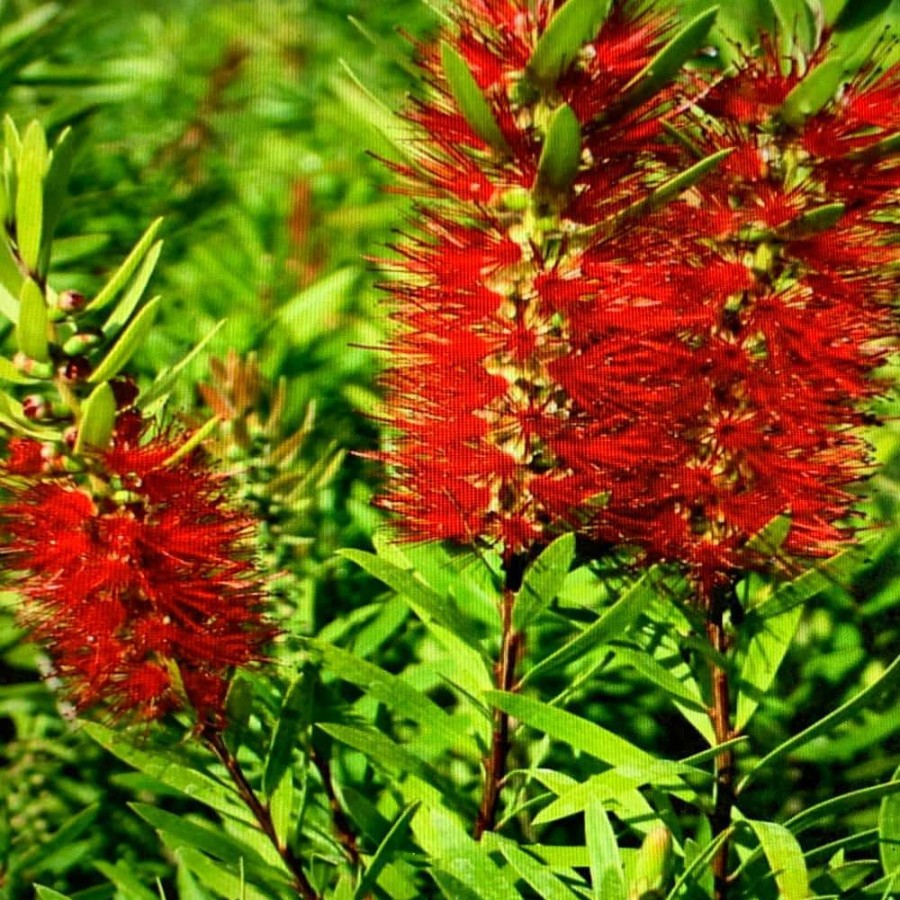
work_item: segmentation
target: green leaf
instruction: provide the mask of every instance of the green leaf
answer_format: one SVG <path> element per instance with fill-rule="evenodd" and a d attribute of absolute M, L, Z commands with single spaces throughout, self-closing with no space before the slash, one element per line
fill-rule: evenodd
<path fill-rule="evenodd" d="M 790 515 L 782 514 L 775 517 L 762 528 L 745 541 L 743 549 L 760 555 L 766 558 L 771 558 L 778 552 L 789 534 L 791 523 Z M 823 210 L 830 207 L 822 207 Z"/>
<path fill-rule="evenodd" d="M 645 573 L 639 580 L 629 587 L 615 603 L 603 612 L 597 620 L 592 623 L 571 641 L 552 653 L 525 672 L 519 684 L 524 685 L 541 675 L 554 671 L 600 645 L 616 638 L 620 638 L 634 619 L 654 600 L 655 594 L 650 573 Z"/>
<path fill-rule="evenodd" d="M 602 803 L 593 802 L 585 810 L 585 837 L 589 855 L 592 886 L 595 900 L 626 900 L 626 891 L 623 864 L 613 829 Z"/>
<path fill-rule="evenodd" d="M 694 857 L 676 880 L 672 888 L 666 896 L 666 900 L 675 900 L 683 896 L 682 889 L 685 885 L 696 883 L 695 876 L 706 877 L 708 864 L 716 854 L 723 843 L 730 839 L 734 829 L 728 828 L 720 833 L 716 838 L 706 845 L 703 850 Z"/>
<path fill-rule="evenodd" d="M 27 126 L 22 142 L 22 150 L 18 166 L 18 189 L 16 199 L 16 236 L 19 253 L 24 263 L 31 272 L 37 273 L 41 248 L 44 204 L 43 185 L 48 165 L 48 152 L 44 130 L 38 122 L 34 121 Z"/>
<path fill-rule="evenodd" d="M 709 777 L 703 772 L 681 763 L 655 757 L 623 738 L 585 719 L 537 700 L 517 694 L 489 690 L 484 696 L 490 703 L 528 725 L 615 768 L 618 774 L 625 776 L 636 776 L 647 782 L 666 777 L 676 779 L 678 788 L 682 787 L 681 775 L 693 775 L 704 780 Z"/>
<path fill-rule="evenodd" d="M 640 200 L 616 214 L 612 221 L 614 225 L 643 215 L 668 203 L 697 182 L 716 167 L 733 152 L 733 148 L 727 148 L 716 152 L 701 160 L 656 188 L 645 198 Z M 610 226 L 606 223 L 601 223 L 595 230 L 602 230 Z"/>
<path fill-rule="evenodd" d="M 796 606 L 775 616 L 768 617 L 754 623 L 757 627 L 750 638 L 740 675 L 735 722 L 735 728 L 738 732 L 743 730 L 774 681 L 778 669 L 791 645 L 802 615 L 802 607 Z"/>
<path fill-rule="evenodd" d="M 482 842 L 487 849 L 502 853 L 516 873 L 544 900 L 578 900 L 579 895 L 575 894 L 568 886 L 549 871 L 546 863 L 537 859 L 527 852 L 530 848 L 526 845 L 521 849 L 515 842 L 493 832 L 486 832 L 482 837 Z"/>
<path fill-rule="evenodd" d="M 73 900 L 70 896 L 59 892 L 50 888 L 37 884 L 34 885 L 37 900 Z"/>
<path fill-rule="evenodd" d="M 209 824 L 192 821 L 182 815 L 174 814 L 151 804 L 135 802 L 129 804 L 130 808 L 153 828 L 169 837 L 166 845 L 174 851 L 182 847 L 192 847 L 223 861 L 231 863 L 241 858 L 248 870 L 266 879 L 287 881 L 282 872 L 268 864 L 256 850 L 228 833 Z"/>
<path fill-rule="evenodd" d="M 252 816 L 231 788 L 209 776 L 185 766 L 183 756 L 161 750 L 151 750 L 140 748 L 130 743 L 118 732 L 94 722 L 82 722 L 82 728 L 90 737 L 118 758 L 157 781 L 217 811 L 246 822 L 253 822 Z"/>
<path fill-rule="evenodd" d="M 806 56 L 818 47 L 821 34 L 821 28 L 824 23 L 824 16 L 820 18 L 813 6 L 821 10 L 821 0 L 768 0 L 775 15 L 778 33 L 782 40 L 783 53 L 787 57 L 795 55 L 795 48 L 799 49 L 801 56 Z"/>
<path fill-rule="evenodd" d="M 425 695 L 400 678 L 348 652 L 322 641 L 307 638 L 304 642 L 313 654 L 321 659 L 326 669 L 342 679 L 359 687 L 372 697 L 383 703 L 401 715 L 417 722 L 438 738 L 444 746 L 474 759 L 478 754 L 464 721 L 447 713 Z"/>
<path fill-rule="evenodd" d="M 142 884 L 135 875 L 133 868 L 123 863 L 113 864 L 99 860 L 94 862 L 94 866 L 110 881 L 116 886 L 117 890 L 116 896 L 117 900 L 159 900 L 158 895 Z"/>
<path fill-rule="evenodd" d="M 610 769 L 600 774 L 591 776 L 585 781 L 569 787 L 550 786 L 558 796 L 534 817 L 533 824 L 537 826 L 583 813 L 592 803 L 600 802 L 613 811 L 624 821 L 640 820 L 653 815 L 652 809 L 637 788 L 646 782 L 646 778 L 639 775 L 622 775 L 617 769 Z M 666 787 L 673 793 L 689 799 L 694 799 L 688 790 L 676 784 L 673 788 Z"/>
<path fill-rule="evenodd" d="M 48 311 L 43 292 L 34 280 L 28 278 L 23 282 L 19 300 L 19 311 L 16 335 L 18 349 L 26 356 L 39 362 L 48 362 L 50 359 L 48 337 Z"/>
<path fill-rule="evenodd" d="M 576 176 L 581 159 L 582 139 L 580 124 L 575 112 L 566 104 L 562 104 L 554 111 L 548 125 L 540 158 L 535 188 L 535 193 L 541 198 L 550 198 L 567 194 Z"/>
<path fill-rule="evenodd" d="M 325 333 L 331 330 L 335 312 L 341 308 L 347 296 L 352 296 L 352 292 L 360 277 L 359 271 L 353 267 L 347 267 L 321 278 L 279 306 L 276 316 L 278 322 L 298 345 L 304 345 L 315 340 Z"/>
<path fill-rule="evenodd" d="M 442 68 L 453 96 L 464 118 L 474 133 L 483 141 L 499 153 L 506 155 L 509 151 L 505 138 L 484 95 L 462 56 L 448 42 L 443 41 L 440 48 Z"/>
<path fill-rule="evenodd" d="M 99 811 L 99 804 L 95 804 L 84 809 L 70 818 L 47 840 L 32 846 L 18 856 L 16 860 L 16 866 L 22 870 L 34 868 L 38 871 L 42 871 L 42 863 L 50 858 L 52 854 L 74 843 L 78 837 L 88 831 L 97 819 Z"/>
<path fill-rule="evenodd" d="M 289 686 L 283 699 L 278 718 L 264 763 L 262 786 L 263 791 L 267 796 L 271 796 L 290 766 L 293 752 L 298 743 L 300 736 L 311 724 L 313 707 L 313 689 L 315 681 L 315 673 L 312 667 L 304 667 L 300 674 Z"/>
<path fill-rule="evenodd" d="M 706 10 L 687 23 L 623 89 L 624 95 L 616 106 L 617 110 L 634 108 L 652 97 L 677 75 L 686 61 L 692 57 L 700 49 L 718 14 L 720 7 L 716 6 Z"/>
<path fill-rule="evenodd" d="M 779 890 L 779 897 L 783 900 L 809 900 L 810 895 L 808 874 L 802 850 L 796 839 L 788 829 L 776 823 L 752 820 L 745 820 L 759 840 Z"/>
<path fill-rule="evenodd" d="M 684 684 L 646 651 L 642 649 L 624 646 L 613 645 L 610 649 L 620 661 L 634 668 L 658 687 L 692 709 L 705 712 L 707 708 L 699 694 L 689 686 Z"/>
<path fill-rule="evenodd" d="M 159 218 L 152 222 L 130 253 L 106 284 L 87 306 L 85 310 L 95 310 L 102 309 L 115 299 L 128 282 L 152 246 L 163 219 Z"/>
<path fill-rule="evenodd" d="M 826 106 L 836 95 L 842 78 L 845 74 L 844 62 L 839 57 L 827 60 L 818 66 L 793 88 L 785 99 L 779 111 L 780 118 L 789 125 L 798 127 Z"/>
<path fill-rule="evenodd" d="M 411 573 L 406 571 L 374 554 L 354 549 L 343 549 L 338 554 L 355 563 L 412 603 L 420 617 L 424 615 L 460 637 L 471 647 L 486 657 L 486 653 L 468 620 L 460 614 L 449 597 L 442 597 Z"/>
<path fill-rule="evenodd" d="M 900 781 L 891 781 L 885 783 L 849 792 L 840 796 L 831 798 L 805 809 L 788 820 L 783 824 L 795 835 L 815 825 L 822 820 L 842 813 L 859 805 L 885 797 L 889 798 L 900 794 Z"/>
<path fill-rule="evenodd" d="M 363 900 L 375 891 L 375 886 L 382 872 L 394 856 L 406 848 L 406 838 L 412 820 L 419 808 L 419 803 L 414 803 L 403 809 L 374 853 L 368 865 L 353 894 L 353 900 Z"/>
<path fill-rule="evenodd" d="M 134 318 L 104 358 L 90 375 L 88 381 L 95 384 L 112 378 L 124 367 L 147 337 L 153 327 L 160 302 L 160 297 L 153 297 Z"/>
<path fill-rule="evenodd" d="M 87 449 L 105 450 L 109 443 L 115 425 L 116 403 L 113 390 L 107 381 L 94 389 L 83 404 L 81 417 L 78 427 L 78 434 L 74 450 L 76 454 L 84 453 Z"/>
<path fill-rule="evenodd" d="M 565 5 L 558 7 L 546 28 L 539 38 L 526 68 L 527 77 L 540 86 L 551 87 L 569 67 L 584 45 L 596 37 L 610 10 L 612 0 L 569 0 Z"/>
<path fill-rule="evenodd" d="M 438 862 L 440 868 L 468 889 L 474 892 L 474 896 L 494 900 L 521 900 L 521 896 L 513 884 L 513 877 L 508 868 L 501 868 L 489 853 L 487 848 L 469 836 L 458 819 L 444 809 L 423 807 L 411 821 L 417 843 L 433 858 Z"/>
<path fill-rule="evenodd" d="M 222 897 L 243 900 L 274 900 L 278 897 L 295 897 L 296 893 L 292 890 L 284 893 L 277 893 L 275 884 L 267 884 L 264 891 L 246 882 L 240 869 L 236 875 L 231 871 L 234 865 L 223 865 L 221 861 L 209 859 L 206 855 L 193 848 L 184 847 L 177 852 L 176 856 L 199 880 L 207 888 L 215 891 Z"/>
<path fill-rule="evenodd" d="M 900 677 L 900 657 L 897 657 L 884 671 L 880 677 L 832 712 L 782 743 L 767 754 L 747 773 L 737 787 L 738 795 L 745 789 L 756 775 L 774 762 L 781 759 L 792 751 L 806 744 L 818 735 L 831 731 L 854 716 L 889 690 Z"/>
<path fill-rule="evenodd" d="M 430 805 L 438 805 L 442 802 L 442 793 L 436 785 L 441 784 L 441 778 L 435 769 L 426 762 L 377 731 L 332 723 L 319 722 L 316 727 L 369 758 L 384 770 L 400 775 L 416 776 L 413 784 L 406 784 L 412 780 L 408 777 L 401 788 L 411 802 L 419 801 Z"/>
<path fill-rule="evenodd" d="M 122 329 L 131 317 L 139 302 L 158 262 L 163 245 L 163 241 L 157 241 L 150 249 L 126 291 L 102 327 L 103 334 L 109 337 L 113 337 Z"/>
<path fill-rule="evenodd" d="M 886 876 L 892 876 L 900 874 L 900 796 L 895 794 L 884 798 L 881 804 L 878 823 L 879 851 L 883 871 Z M 894 781 L 900 780 L 900 767 L 894 773 Z"/>
<path fill-rule="evenodd" d="M 512 619 L 514 630 L 523 631 L 555 598 L 562 588 L 575 556 L 575 537 L 573 533 L 568 533 L 557 538 L 545 548 L 526 570 L 521 588 L 516 598 Z"/>
<path fill-rule="evenodd" d="M 43 191 L 44 196 L 43 211 L 43 231 L 42 272 L 48 269 L 50 244 L 65 200 L 69 178 L 73 161 L 79 142 L 71 128 L 65 128 L 57 139 L 51 155 L 49 169 L 44 182 Z"/>

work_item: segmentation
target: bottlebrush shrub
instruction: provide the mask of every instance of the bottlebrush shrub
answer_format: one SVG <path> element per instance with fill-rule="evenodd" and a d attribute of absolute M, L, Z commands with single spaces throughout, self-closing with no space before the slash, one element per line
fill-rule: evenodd
<path fill-rule="evenodd" d="M 19 443 L 2 484 L 9 496 L 0 509 L 0 532 L 5 540 L 0 556 L 24 599 L 22 619 L 53 657 L 55 674 L 62 678 L 78 711 L 101 705 L 114 714 L 151 720 L 187 706 L 203 722 L 221 727 L 230 669 L 260 660 L 274 631 L 262 619 L 263 586 L 246 551 L 253 520 L 229 504 L 223 476 L 214 473 L 196 450 L 191 451 L 184 437 L 158 436 L 146 442 L 121 427 L 111 447 L 96 457 L 89 480 L 48 468 L 38 452 L 26 454 Z"/>
<path fill-rule="evenodd" d="M 416 231 L 398 245 L 395 319 L 387 386 L 388 421 L 398 434 L 385 456 L 394 477 L 379 503 L 397 514 L 398 527 L 411 538 L 495 541 L 508 558 L 573 527 L 609 544 L 639 544 L 648 558 L 686 565 L 704 595 L 772 557 L 748 540 L 781 516 L 791 521 L 784 549 L 805 556 L 829 555 L 840 545 L 854 496 L 846 487 L 868 472 L 867 444 L 852 429 L 866 418 L 860 404 L 884 389 L 872 372 L 887 359 L 898 254 L 887 242 L 897 182 L 895 145 L 897 69 L 880 74 L 872 64 L 845 86 L 824 42 L 813 53 L 782 57 L 767 38 L 760 52 L 738 56 L 736 73 L 708 82 L 696 75 L 672 87 L 667 80 L 702 39 L 715 13 L 699 16 L 673 37 L 669 22 L 646 4 L 616 3 L 593 39 L 603 6 L 468 2 L 462 5 L 457 29 L 421 54 L 431 92 L 406 117 L 424 134 L 410 163 L 397 166 L 421 207 Z"/>

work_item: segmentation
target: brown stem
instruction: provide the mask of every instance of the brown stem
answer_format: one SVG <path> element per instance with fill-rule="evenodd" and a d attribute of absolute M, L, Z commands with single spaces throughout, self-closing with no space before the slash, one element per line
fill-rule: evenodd
<path fill-rule="evenodd" d="M 310 759 L 316 767 L 320 775 L 330 808 L 335 835 L 350 861 L 355 865 L 360 864 L 360 855 L 356 837 L 335 793 L 329 761 L 314 748 L 310 748 Z"/>
<path fill-rule="evenodd" d="M 506 774 L 506 763 L 509 750 L 509 714 L 501 710 L 494 709 L 491 746 L 484 760 L 484 785 L 482 799 L 472 834 L 477 841 L 485 831 L 492 831 L 495 826 L 499 796 Z M 512 615 L 517 593 L 511 587 L 505 587 L 503 594 L 501 613 L 501 625 L 502 633 L 500 655 L 494 667 L 495 683 L 498 690 L 509 692 L 516 688 L 516 667 L 521 645 L 521 635 L 513 628 Z"/>
<path fill-rule="evenodd" d="M 715 797 L 711 823 L 714 838 L 730 828 L 734 801 L 735 756 L 732 749 L 725 749 L 715 758 Z M 712 694 L 712 703 L 709 713 L 717 744 L 722 744 L 732 739 L 729 680 L 728 671 L 714 658 L 710 658 L 709 665 Z M 729 648 L 729 642 L 723 623 L 724 604 L 713 598 L 707 605 L 707 635 L 713 649 L 718 657 L 725 655 Z M 729 839 L 725 839 L 712 861 L 715 900 L 727 900 L 729 882 L 728 877 Z"/>
<path fill-rule="evenodd" d="M 305 900 L 321 900 L 305 874 L 300 861 L 288 846 L 279 839 L 268 806 L 262 803 L 249 783 L 237 758 L 228 748 L 220 731 L 211 726 L 203 726 L 198 733 L 200 737 L 227 770 L 240 796 L 255 818 L 260 828 L 275 848 L 293 878 L 295 888 L 299 897 Z"/>

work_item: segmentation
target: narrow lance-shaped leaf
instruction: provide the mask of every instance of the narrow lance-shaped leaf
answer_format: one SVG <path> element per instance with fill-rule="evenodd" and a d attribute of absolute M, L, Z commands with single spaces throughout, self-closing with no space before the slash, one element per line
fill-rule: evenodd
<path fill-rule="evenodd" d="M 17 347 L 24 355 L 39 362 L 48 362 L 50 358 L 48 339 L 48 311 L 43 292 L 34 280 L 28 278 L 23 283 L 19 299 L 19 315 L 16 331 Z"/>
<path fill-rule="evenodd" d="M 525 629 L 556 597 L 564 583 L 575 554 L 575 536 L 570 532 L 552 541 L 530 565 L 524 575 L 522 586 L 517 596 L 512 619 L 514 628 L 518 631 Z"/>
<path fill-rule="evenodd" d="M 307 666 L 291 684 L 284 697 L 278 719 L 265 760 L 262 785 L 264 793 L 270 797 L 289 768 L 293 751 L 297 745 L 301 734 L 310 725 L 312 710 L 312 689 L 315 675 L 311 666 Z"/>
<path fill-rule="evenodd" d="M 19 253 L 23 262 L 31 272 L 37 272 L 43 231 L 44 179 L 47 172 L 48 153 L 45 135 L 40 123 L 32 122 L 26 129 L 22 143 L 22 150 L 18 168 L 18 190 L 16 200 L 16 234 Z"/>
<path fill-rule="evenodd" d="M 779 111 L 780 118 L 789 125 L 798 126 L 821 110 L 836 95 L 841 79 L 845 74 L 843 59 L 829 59 L 811 71 L 802 81 L 793 88 L 785 99 Z"/>
<path fill-rule="evenodd" d="M 747 820 L 748 824 L 754 832 L 759 840 L 779 890 L 779 897 L 783 900 L 809 900 L 809 878 L 802 850 L 795 837 L 784 826 L 771 822 Z"/>
<path fill-rule="evenodd" d="M 93 310 L 103 308 L 115 299 L 136 270 L 148 252 L 162 223 L 162 218 L 157 218 L 148 228 L 127 257 L 106 284 L 87 306 L 85 310 Z"/>
<path fill-rule="evenodd" d="M 379 877 L 390 862 L 393 855 L 400 852 L 404 848 L 411 821 L 419 808 L 420 803 L 413 803 L 405 808 L 396 819 L 372 856 L 366 869 L 353 894 L 353 900 L 364 900 L 373 892 Z"/>
<path fill-rule="evenodd" d="M 486 99 L 462 56 L 448 42 L 442 42 L 441 47 L 441 60 L 444 73 L 453 95 L 463 116 L 475 134 L 494 149 L 504 154 L 508 152 L 506 141 Z"/>
<path fill-rule="evenodd" d="M 568 192 L 577 173 L 581 155 L 581 133 L 580 124 L 576 115 L 570 106 L 563 104 L 554 111 L 549 123 L 539 163 L 536 187 L 536 194 L 540 197 L 548 197 L 564 195 Z"/>
<path fill-rule="evenodd" d="M 119 332 L 129 320 L 140 301 L 144 291 L 155 269 L 161 253 L 163 242 L 158 240 L 151 248 L 129 286 L 103 325 L 102 330 L 106 336 L 113 336 Z"/>
<path fill-rule="evenodd" d="M 670 878 L 672 859 L 673 840 L 671 831 L 663 824 L 651 830 L 642 843 L 629 888 L 628 900 L 642 900 L 646 897 L 660 897 Z"/>
<path fill-rule="evenodd" d="M 699 50 L 718 14 L 719 7 L 712 7 L 688 22 L 624 89 L 624 96 L 616 106 L 619 110 L 633 108 L 639 105 L 657 93 L 680 71 L 684 63 Z"/>
<path fill-rule="evenodd" d="M 602 803 L 595 802 L 589 805 L 585 811 L 585 839 L 589 854 L 592 887 L 594 900 L 626 900 L 624 872 L 621 857 L 613 829 Z"/>
<path fill-rule="evenodd" d="M 49 163 L 49 168 L 43 185 L 43 245 L 39 262 L 40 272 L 46 272 L 49 267 L 53 233 L 57 225 L 65 197 L 73 160 L 79 144 L 75 134 L 71 128 L 66 128 L 55 142 Z"/>
<path fill-rule="evenodd" d="M 737 731 L 743 730 L 773 682 L 778 669 L 790 646 L 799 624 L 802 608 L 798 606 L 771 617 L 761 619 L 758 623 L 759 629 L 750 639 L 740 676 L 735 725 Z"/>
<path fill-rule="evenodd" d="M 595 38 L 611 7 L 611 0 L 571 0 L 558 8 L 549 24 L 537 42 L 526 69 L 528 77 L 540 86 L 552 86 L 569 67 L 575 59 L 583 45 Z"/>
<path fill-rule="evenodd" d="M 160 301 L 160 297 L 155 297 L 138 313 L 103 360 L 91 374 L 88 380 L 92 383 L 97 383 L 114 377 L 128 362 L 149 333 L 153 326 Z"/>
<path fill-rule="evenodd" d="M 100 450 L 106 449 L 111 438 L 115 422 L 116 404 L 113 390 L 107 381 L 95 388 L 82 406 L 82 414 L 75 446 L 75 452 L 80 453 L 90 448 Z"/>
<path fill-rule="evenodd" d="M 895 795 L 883 798 L 879 814 L 878 827 L 879 847 L 881 863 L 886 876 L 897 876 L 900 883 L 900 795 Z M 900 779 L 900 767 L 895 772 L 893 777 L 895 781 Z"/>

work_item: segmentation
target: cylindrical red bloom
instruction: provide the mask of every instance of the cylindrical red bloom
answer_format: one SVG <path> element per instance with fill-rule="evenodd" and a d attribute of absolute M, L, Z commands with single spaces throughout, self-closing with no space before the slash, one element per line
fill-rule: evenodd
<path fill-rule="evenodd" d="M 816 113 L 797 108 L 796 91 L 828 57 L 824 46 L 803 63 L 780 59 L 772 41 L 709 86 L 696 74 L 677 88 L 640 89 L 642 74 L 664 41 L 668 26 L 640 4 L 616 3 L 600 31 L 548 78 L 540 60 L 542 37 L 566 5 L 518 0 L 491 4 L 462 2 L 458 28 L 423 56 L 432 95 L 414 105 L 408 117 L 425 132 L 409 165 L 398 167 L 419 203 L 417 229 L 396 247 L 391 365 L 384 379 L 392 444 L 384 453 L 393 480 L 377 502 L 396 513 L 398 525 L 411 539 L 492 540 L 508 558 L 573 527 L 607 543 L 638 545 L 648 559 L 682 563 L 705 594 L 763 559 L 746 542 L 780 515 L 791 519 L 786 551 L 806 556 L 831 554 L 841 540 L 854 497 L 847 487 L 868 470 L 867 446 L 854 429 L 862 422 L 862 404 L 883 389 L 874 371 L 886 358 L 897 288 L 897 247 L 886 238 L 900 170 L 895 151 L 900 70 L 865 72 Z M 671 194 L 657 188 L 706 157 L 704 175 L 678 181 Z"/>
<path fill-rule="evenodd" d="M 674 106 L 667 88 L 627 102 L 628 88 L 663 45 L 670 24 L 633 3 L 615 3 L 607 21 L 548 86 L 532 69 L 535 50 L 561 4 L 515 0 L 493 5 L 470 0 L 461 4 L 458 28 L 445 36 L 445 45 L 422 51 L 432 96 L 414 105 L 407 116 L 427 135 L 416 145 L 414 162 L 401 169 L 410 192 L 422 200 L 418 230 L 396 247 L 401 260 L 389 264 L 400 276 L 388 285 L 396 299 L 390 368 L 384 378 L 393 444 L 383 455 L 393 474 L 391 484 L 379 500 L 411 539 L 490 540 L 508 557 L 549 539 L 558 529 L 578 526 L 586 509 L 602 520 L 604 507 L 616 496 L 638 504 L 655 488 L 634 467 L 663 468 L 671 451 L 665 429 L 678 379 L 678 352 L 665 354 L 665 365 L 655 365 L 662 333 L 676 334 L 680 271 L 655 273 L 656 262 L 668 245 L 655 214 L 608 234 L 603 226 L 644 197 L 668 173 L 672 148 L 662 140 L 662 122 Z M 557 116 L 568 120 L 570 177 L 555 176 L 543 158 Z M 461 109 L 460 85 L 447 74 L 461 62 L 490 112 L 493 129 Z"/>
<path fill-rule="evenodd" d="M 6 571 L 17 574 L 16 586 L 24 600 L 22 620 L 32 628 L 34 639 L 46 645 L 77 709 L 102 705 L 114 714 L 153 719 L 186 705 L 194 709 L 200 721 L 220 724 L 230 669 L 259 660 L 274 631 L 262 618 L 263 585 L 244 546 L 253 521 L 228 502 L 223 477 L 213 472 L 196 453 L 170 463 L 185 438 L 159 437 L 142 444 L 122 438 L 98 461 L 107 487 L 94 493 L 73 476 L 37 474 L 24 469 L 30 477 L 7 477 L 5 487 L 11 498 L 0 510 L 0 533 L 6 541 L 0 551 Z"/>

